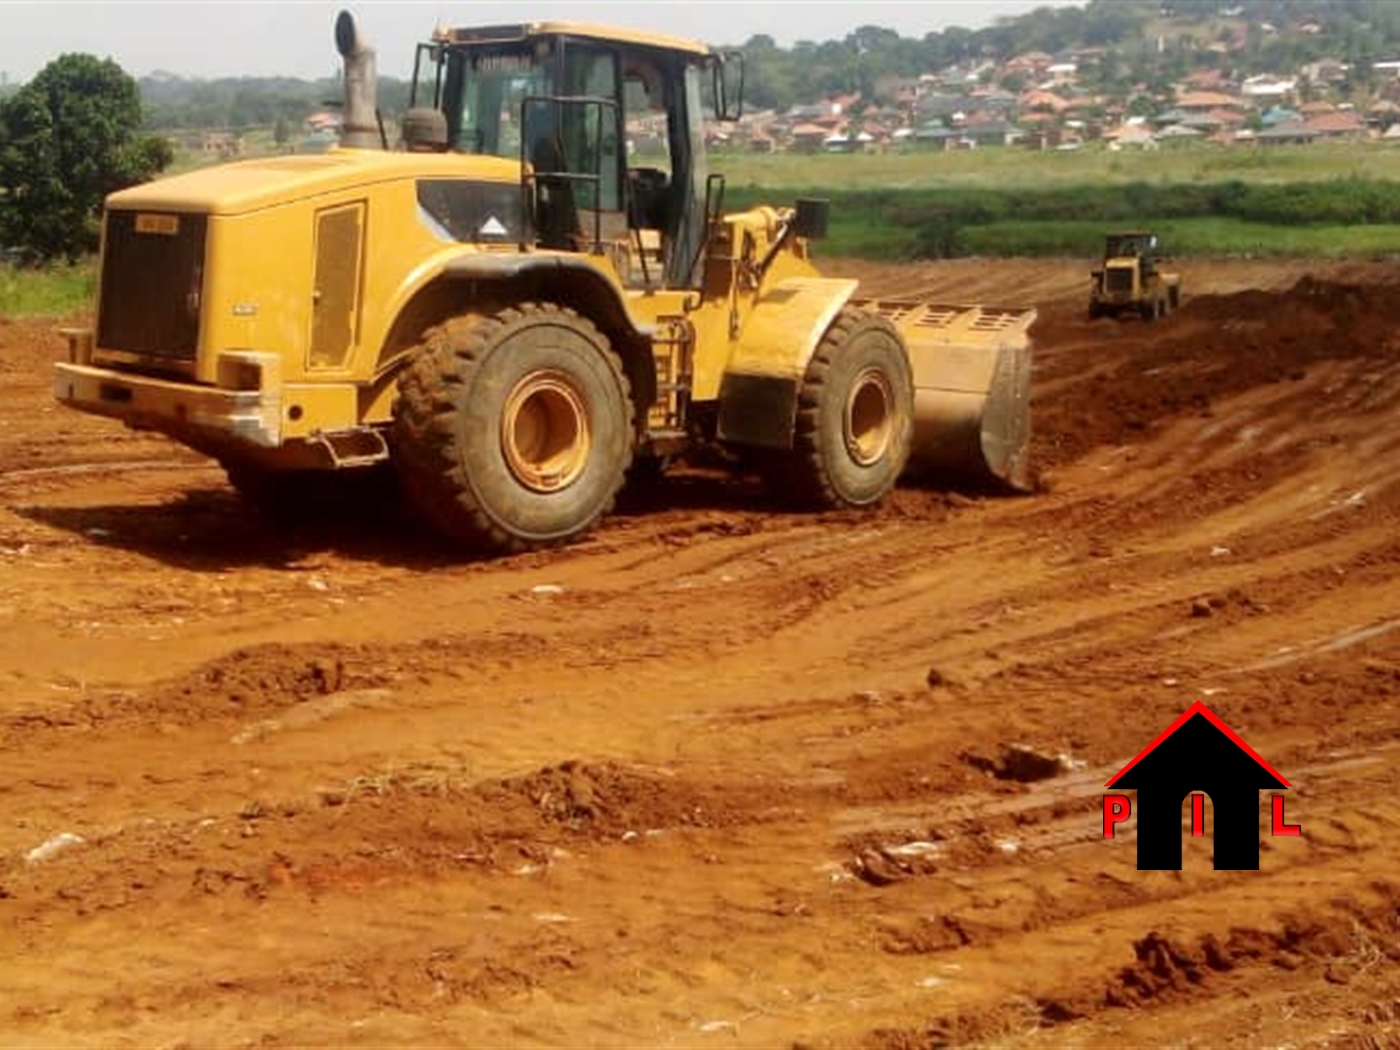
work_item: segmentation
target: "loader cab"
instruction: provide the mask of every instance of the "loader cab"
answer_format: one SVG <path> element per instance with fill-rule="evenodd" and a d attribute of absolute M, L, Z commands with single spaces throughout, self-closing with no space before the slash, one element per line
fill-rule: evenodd
<path fill-rule="evenodd" d="M 1154 233 L 1133 231 L 1108 234 L 1105 239 L 1104 261 L 1107 265 L 1122 267 L 1136 267 L 1143 278 L 1151 277 L 1158 259 L 1158 238 Z"/>
<path fill-rule="evenodd" d="M 1143 232 L 1109 233 L 1105 239 L 1104 259 L 1154 256 L 1157 251 L 1157 238 L 1155 234 Z"/>
<path fill-rule="evenodd" d="M 626 284 L 636 287 L 691 288 L 698 284 L 707 224 L 703 94 L 709 77 L 719 86 L 723 60 L 701 44 L 643 33 L 629 34 L 561 23 L 441 31 L 418 51 L 411 106 L 439 109 L 446 123 L 446 149 L 522 161 L 522 223 L 514 242 L 527 247 L 608 255 Z"/>

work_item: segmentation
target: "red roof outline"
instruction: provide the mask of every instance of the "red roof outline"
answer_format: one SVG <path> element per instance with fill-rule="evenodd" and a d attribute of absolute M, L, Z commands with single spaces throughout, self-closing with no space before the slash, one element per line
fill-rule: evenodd
<path fill-rule="evenodd" d="M 1285 787 L 1291 787 L 1288 781 L 1202 702 L 1198 701 L 1192 705 L 1106 783 L 1106 788 L 1112 786 L 1196 714 L 1201 714 L 1233 743 L 1273 776 Z"/>

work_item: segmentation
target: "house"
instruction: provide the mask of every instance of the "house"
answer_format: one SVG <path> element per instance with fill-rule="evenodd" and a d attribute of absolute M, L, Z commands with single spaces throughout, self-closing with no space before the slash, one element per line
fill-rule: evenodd
<path fill-rule="evenodd" d="M 830 133 L 829 128 L 813 123 L 803 123 L 793 126 L 790 132 L 793 149 L 799 152 L 816 152 L 820 149 Z"/>
<path fill-rule="evenodd" d="M 1215 870 L 1258 870 L 1260 853 L 1259 791 L 1290 787 L 1287 781 L 1203 704 L 1198 701 L 1113 777 L 1107 787 L 1137 790 L 1137 865 L 1140 870 L 1181 870 L 1183 801 L 1194 792 L 1203 792 L 1212 801 L 1214 862 Z"/>
<path fill-rule="evenodd" d="M 1394 124 L 1400 113 L 1400 105 L 1388 100 L 1381 100 L 1372 105 L 1366 112 L 1366 120 L 1368 125 L 1377 131 L 1384 131 Z"/>
<path fill-rule="evenodd" d="M 1262 125 L 1267 128 L 1285 124 L 1302 123 L 1303 115 L 1296 110 L 1281 106 L 1274 106 L 1264 111 L 1261 115 L 1260 120 Z"/>
<path fill-rule="evenodd" d="M 1198 91 L 1181 94 L 1176 101 L 1176 108 L 1189 113 L 1205 113 L 1218 108 L 1238 107 L 1242 104 L 1239 98 L 1219 92 L 1209 91 Z"/>
<path fill-rule="evenodd" d="M 914 144 L 923 147 L 929 147 L 946 150 L 952 148 L 959 136 L 957 131 L 947 127 L 940 122 L 935 121 L 921 126 L 915 130 L 913 137 Z"/>
<path fill-rule="evenodd" d="M 1260 131 L 1256 136 L 1256 141 L 1262 145 L 1289 145 L 1310 144 L 1316 136 L 1314 132 L 1308 129 L 1302 121 L 1289 121 L 1279 123 Z"/>
<path fill-rule="evenodd" d="M 1223 91 L 1229 84 L 1229 77 L 1222 69 L 1212 68 L 1194 72 L 1185 77 L 1182 82 L 1185 91 Z"/>
<path fill-rule="evenodd" d="M 970 121 L 959 129 L 960 144 L 971 147 L 982 146 L 1002 146 L 1015 144 L 1025 134 L 1019 127 L 1005 120 L 988 120 L 975 122 Z"/>
<path fill-rule="evenodd" d="M 1071 105 L 1064 98 L 1050 91 L 1041 89 L 1033 89 L 1023 92 L 1017 100 L 1022 110 L 1050 112 L 1056 114 L 1063 113 Z"/>
<path fill-rule="evenodd" d="M 1165 128 L 1158 132 L 1159 139 L 1165 137 L 1168 131 L 1177 134 L 1184 132 L 1199 134 L 1209 134 L 1219 130 L 1223 122 L 1209 114 L 1197 114 L 1187 118 L 1175 125 Z"/>
<path fill-rule="evenodd" d="M 1299 71 L 1302 78 L 1314 84 L 1327 85 L 1335 85 L 1344 82 L 1347 78 L 1351 67 L 1346 63 L 1333 59 L 1324 59 L 1319 61 L 1306 64 Z"/>
<path fill-rule="evenodd" d="M 313 113 L 306 118 L 304 123 L 309 133 L 313 134 L 329 130 L 338 131 L 343 122 L 342 113 L 320 110 Z"/>
<path fill-rule="evenodd" d="M 1104 138 L 1109 141 L 1109 148 L 1116 151 L 1127 148 L 1145 149 L 1149 150 L 1158 148 L 1156 136 L 1147 128 L 1142 125 L 1129 124 L 1112 131 L 1105 133 Z"/>
<path fill-rule="evenodd" d="M 1175 142 L 1201 139 L 1207 134 L 1204 130 L 1186 126 L 1185 124 L 1176 124 L 1167 127 L 1157 132 L 1155 136 L 1158 142 Z"/>
<path fill-rule="evenodd" d="M 1243 80 L 1239 92 L 1244 98 L 1258 102 L 1279 102 L 1293 99 L 1297 90 L 1297 78 L 1277 76 L 1272 74 L 1263 74 Z"/>
<path fill-rule="evenodd" d="M 1217 126 L 1224 126 L 1231 127 L 1243 125 L 1247 119 L 1245 114 L 1237 109 L 1230 109 L 1223 108 L 1210 111 L 1204 118 L 1211 121 Z"/>
<path fill-rule="evenodd" d="M 1363 119 L 1353 111 L 1337 111 L 1308 117 L 1304 122 L 1304 126 L 1315 138 L 1332 140 L 1364 138 L 1367 132 L 1367 127 Z"/>
<path fill-rule="evenodd" d="M 1038 77 L 1044 74 L 1055 61 L 1054 57 L 1044 52 L 1038 51 L 1033 51 L 1012 57 L 1002 66 L 1003 74 L 1020 74 Z"/>
<path fill-rule="evenodd" d="M 244 145 L 241 135 L 231 131 L 209 131 L 204 134 L 201 144 L 201 152 L 208 156 L 229 157 L 242 156 Z"/>

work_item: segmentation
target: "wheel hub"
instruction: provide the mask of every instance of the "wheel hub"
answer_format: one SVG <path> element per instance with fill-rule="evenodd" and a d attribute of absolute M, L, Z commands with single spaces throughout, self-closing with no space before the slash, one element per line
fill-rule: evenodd
<path fill-rule="evenodd" d="M 888 448 L 893 430 L 891 406 L 893 399 L 889 381 L 882 370 L 871 368 L 860 373 L 852 384 L 845 408 L 843 432 L 848 452 L 854 462 L 864 467 L 872 465 L 880 460 Z"/>
<path fill-rule="evenodd" d="M 507 467 L 520 483 L 533 491 L 544 494 L 557 492 L 572 484 L 583 472 L 592 444 L 582 396 L 568 376 L 558 371 L 542 370 L 529 373 L 518 382 L 507 397 L 501 419 L 501 447 Z"/>

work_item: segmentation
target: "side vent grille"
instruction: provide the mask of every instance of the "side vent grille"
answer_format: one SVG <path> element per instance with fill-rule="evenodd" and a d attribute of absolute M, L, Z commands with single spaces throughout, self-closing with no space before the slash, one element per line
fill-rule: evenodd
<path fill-rule="evenodd" d="M 309 364 L 313 368 L 338 368 L 343 366 L 351 350 L 358 341 L 360 320 L 360 289 L 362 265 L 365 209 L 363 202 L 324 210 L 316 214 L 315 269 Z"/>

